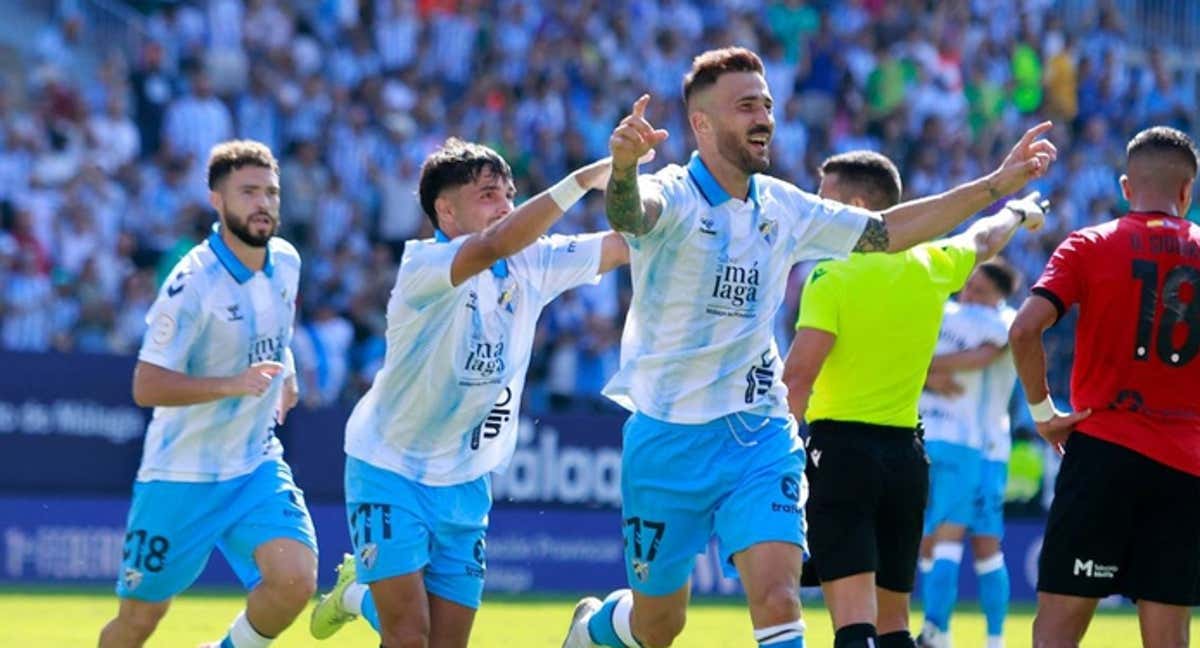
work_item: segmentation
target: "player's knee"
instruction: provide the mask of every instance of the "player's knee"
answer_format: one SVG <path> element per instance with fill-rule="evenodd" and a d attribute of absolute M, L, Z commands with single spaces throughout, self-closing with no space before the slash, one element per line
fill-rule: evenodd
<path fill-rule="evenodd" d="M 122 605 L 116 621 L 128 635 L 133 635 L 144 640 L 152 634 L 161 620 L 165 615 L 167 608 L 166 604 L 143 603 Z"/>
<path fill-rule="evenodd" d="M 300 613 L 317 592 L 316 573 L 306 567 L 296 567 L 276 571 L 269 577 L 264 578 L 263 585 L 271 590 L 274 598 L 281 607 Z"/>
<path fill-rule="evenodd" d="M 663 611 L 643 617 L 635 605 L 632 622 L 633 632 L 635 636 L 645 648 L 668 648 L 683 630 L 686 623 L 686 607 Z"/>
<path fill-rule="evenodd" d="M 1079 640 L 1073 634 L 1047 621 L 1043 615 L 1035 616 L 1032 631 L 1034 648 L 1078 648 Z"/>
<path fill-rule="evenodd" d="M 382 608 L 378 608 L 382 646 L 389 648 L 423 648 L 429 645 L 431 626 L 429 615 L 421 613 L 406 613 Z"/>
<path fill-rule="evenodd" d="M 429 631 L 427 627 L 422 631 L 410 628 L 390 628 L 384 627 L 381 633 L 381 648 L 425 648 L 429 646 Z"/>
<path fill-rule="evenodd" d="M 779 583 L 764 588 L 750 599 L 749 603 L 752 609 L 756 611 L 759 618 L 771 619 L 770 624 L 786 623 L 798 619 L 800 611 L 800 604 L 798 587 L 793 583 Z"/>

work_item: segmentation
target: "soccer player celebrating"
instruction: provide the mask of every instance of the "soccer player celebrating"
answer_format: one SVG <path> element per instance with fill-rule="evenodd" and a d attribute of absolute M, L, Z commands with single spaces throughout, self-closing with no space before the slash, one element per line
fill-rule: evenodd
<path fill-rule="evenodd" d="M 962 287 L 974 267 L 998 253 L 1022 224 L 1034 229 L 1042 223 L 1042 212 L 1032 199 L 1011 202 L 998 214 L 978 220 L 961 236 L 923 244 L 896 255 L 853 254 L 847 259 L 821 262 L 811 271 L 802 294 L 796 334 L 783 369 L 793 416 L 809 422 L 810 435 L 806 475 L 812 489 L 806 511 L 812 556 L 836 632 L 835 646 L 898 648 L 914 645 L 909 630 L 909 596 L 912 591 L 929 481 L 928 463 L 917 424 L 918 401 L 936 342 L 947 296 Z M 824 161 L 819 196 L 842 203 L 882 211 L 898 203 L 901 192 L 900 176 L 892 161 L 877 153 L 857 150 Z M 998 331 L 992 335 L 1001 343 L 1005 333 Z"/>
<path fill-rule="evenodd" d="M 1143 643 L 1147 646 L 1184 646 L 1188 642 L 1189 606 L 1200 604 L 1200 331 L 1200 227 L 1184 219 L 1190 205 L 1197 168 L 1197 149 L 1187 135 L 1169 127 L 1152 127 L 1137 134 L 1127 145 L 1127 168 L 1119 183 L 1130 210 L 1124 217 L 1071 233 L 1057 248 L 1015 320 L 1010 335 L 1014 358 L 1039 434 L 1064 451 L 1039 562 L 1038 605 L 1033 631 L 1036 646 L 1076 646 L 1083 637 L 1099 599 L 1117 592 L 1137 601 Z M 1042 333 L 1076 303 L 1080 306 L 1071 383 L 1072 415 L 1057 411 L 1048 391 Z"/>
<path fill-rule="evenodd" d="M 119 612 L 100 633 L 101 648 L 142 646 L 166 612 L 172 597 L 187 588 L 202 571 L 214 547 L 219 548 L 249 591 L 246 608 L 237 616 L 219 647 L 264 648 L 301 613 L 316 588 L 316 540 L 311 520 L 274 432 L 298 397 L 290 348 L 301 259 L 292 245 L 275 236 L 279 223 L 280 192 L 277 162 L 267 147 L 254 141 L 229 141 L 213 147 L 208 163 L 210 202 L 220 221 L 206 241 L 193 248 L 174 268 L 147 315 L 147 330 L 133 378 L 133 398 L 141 406 L 154 406 L 129 513 L 122 571 L 118 581 Z"/>
<path fill-rule="evenodd" d="M 981 265 L 969 276 L 957 300 L 946 303 L 926 391 L 921 395 L 920 410 L 925 442 L 930 461 L 930 495 L 925 517 L 925 538 L 922 543 L 922 564 L 925 623 L 918 644 L 932 648 L 948 647 L 949 622 L 957 596 L 958 575 L 966 533 L 970 532 L 976 571 L 979 577 L 980 602 L 987 620 L 987 648 L 1003 648 L 1002 634 L 1010 587 L 1000 544 L 1003 533 L 1003 508 L 1008 456 L 1011 446 L 1008 405 L 1016 384 L 1016 374 L 1007 346 L 1008 330 L 1016 312 L 1004 303 L 1018 281 L 1014 272 L 1006 263 L 991 261 Z M 950 381 L 954 393 L 936 389 L 932 385 Z"/>
<path fill-rule="evenodd" d="M 436 239 L 407 242 L 388 309 L 388 348 L 385 364 L 347 422 L 345 483 L 348 518 L 355 555 L 344 559 L 337 584 L 314 611 L 310 629 L 317 638 L 328 637 L 360 613 L 381 634 L 383 646 L 465 647 L 482 594 L 485 570 L 485 533 L 492 502 L 489 473 L 507 466 L 517 443 L 518 414 L 537 321 L 542 309 L 556 296 L 628 261 L 628 246 L 614 232 L 540 238 L 589 188 L 604 188 L 610 168 L 607 160 L 588 165 L 514 210 L 512 175 L 509 165 L 492 149 L 452 138 L 424 161 L 419 182 L 420 204 L 436 229 Z"/>
<path fill-rule="evenodd" d="M 894 207 L 881 215 L 820 199 L 766 174 L 775 118 L 760 59 L 748 50 L 730 47 L 697 56 L 682 85 L 688 119 L 699 149 L 686 166 L 671 165 L 652 176 L 638 178 L 637 159 L 667 137 L 644 117 L 648 97 L 640 98 L 609 139 L 614 163 L 606 200 L 609 222 L 630 241 L 634 294 L 623 335 L 621 366 L 605 393 L 634 412 L 624 428 L 622 491 L 627 577 L 633 589 L 614 592 L 603 605 L 591 596 L 577 605 L 565 646 L 642 646 L 652 648 L 669 645 L 683 629 L 694 557 L 715 534 L 725 563 L 736 568 L 746 590 L 757 643 L 783 648 L 803 645 L 798 588 L 803 546 L 804 456 L 780 377 L 781 359 L 772 337 L 772 324 L 782 301 L 788 269 L 799 260 L 845 255 L 852 251 L 898 251 L 943 232 L 1045 170 L 1055 154 L 1050 143 L 1033 141 L 1048 125 L 1029 132 L 996 172 L 935 197 Z"/>

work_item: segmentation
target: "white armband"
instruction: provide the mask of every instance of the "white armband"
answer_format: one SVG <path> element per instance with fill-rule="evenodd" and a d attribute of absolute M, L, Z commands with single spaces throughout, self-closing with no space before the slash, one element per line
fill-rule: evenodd
<path fill-rule="evenodd" d="M 562 211 L 565 212 L 578 201 L 587 193 L 587 189 L 583 188 L 572 175 L 565 178 L 547 190 L 550 197 Z"/>
<path fill-rule="evenodd" d="M 1045 423 L 1056 417 L 1057 411 L 1051 398 L 1048 394 L 1045 399 L 1038 403 L 1028 403 L 1029 410 L 1033 419 L 1037 423 Z"/>

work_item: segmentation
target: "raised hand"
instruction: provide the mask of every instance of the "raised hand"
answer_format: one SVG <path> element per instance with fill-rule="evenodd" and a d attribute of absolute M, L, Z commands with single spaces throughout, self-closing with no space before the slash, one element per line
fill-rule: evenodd
<path fill-rule="evenodd" d="M 1000 194 L 1008 194 L 1018 190 L 1030 181 L 1045 174 L 1051 164 L 1057 157 L 1057 148 L 1048 140 L 1038 138 L 1048 132 L 1053 126 L 1052 122 L 1045 121 L 1029 129 L 1014 146 L 996 171 L 997 189 Z"/>
<path fill-rule="evenodd" d="M 1022 226 L 1030 231 L 1036 231 L 1043 226 L 1045 219 L 1045 212 L 1049 207 L 1049 201 L 1040 199 L 1040 192 L 1034 191 L 1020 199 L 1008 201 L 1005 208 L 1023 217 Z"/>
<path fill-rule="evenodd" d="M 645 109 L 651 97 L 647 94 L 642 96 L 633 104 L 632 112 L 621 121 L 610 137 L 609 145 L 612 156 L 612 165 L 614 169 L 624 170 L 636 166 L 641 158 L 651 152 L 653 148 L 665 140 L 669 135 L 666 130 L 654 128 L 645 118 Z"/>

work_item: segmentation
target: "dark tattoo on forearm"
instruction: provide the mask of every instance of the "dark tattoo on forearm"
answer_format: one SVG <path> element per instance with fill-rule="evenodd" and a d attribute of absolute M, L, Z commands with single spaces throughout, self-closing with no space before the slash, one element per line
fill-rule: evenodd
<path fill-rule="evenodd" d="M 607 185 L 606 194 L 606 213 L 608 221 L 614 230 L 639 235 L 647 231 L 646 215 L 642 203 L 638 184 L 637 166 L 624 170 L 613 170 Z"/>
<path fill-rule="evenodd" d="M 876 218 L 869 219 L 865 228 L 855 246 L 853 251 L 860 252 L 878 252 L 887 251 L 890 243 L 889 234 L 886 224 L 882 219 Z"/>

